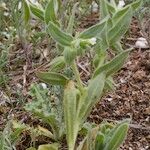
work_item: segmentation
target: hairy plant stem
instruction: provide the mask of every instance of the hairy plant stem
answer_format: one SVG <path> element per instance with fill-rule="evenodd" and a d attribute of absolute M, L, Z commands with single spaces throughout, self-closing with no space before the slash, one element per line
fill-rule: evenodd
<path fill-rule="evenodd" d="M 72 64 L 72 69 L 76 79 L 78 85 L 80 90 L 83 91 L 83 86 L 80 76 L 77 66 L 75 60 L 74 60 Z"/>

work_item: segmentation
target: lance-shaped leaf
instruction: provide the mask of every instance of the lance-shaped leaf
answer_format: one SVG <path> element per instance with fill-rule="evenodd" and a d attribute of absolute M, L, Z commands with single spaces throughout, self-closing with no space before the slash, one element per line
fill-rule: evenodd
<path fill-rule="evenodd" d="M 120 39 L 119 41 L 111 45 L 113 46 L 111 46 L 112 50 L 113 50 L 118 53 L 121 53 L 123 50 L 122 46 L 120 42 Z"/>
<path fill-rule="evenodd" d="M 91 129 L 88 129 L 88 134 L 87 135 L 79 145 L 77 148 L 77 150 L 94 150 L 92 149 L 96 150 L 94 149 L 98 150 L 101 150 L 99 146 L 99 149 L 96 148 L 98 148 L 97 141 L 97 137 L 99 133 L 99 126 L 95 127 Z M 98 141 L 99 143 L 100 145 L 100 141 Z"/>
<path fill-rule="evenodd" d="M 127 134 L 128 128 L 129 128 L 129 124 L 127 123 L 124 123 L 120 124 L 118 128 L 115 128 L 115 130 L 111 136 L 109 141 L 107 141 L 106 146 L 105 145 L 104 150 L 114 150 L 119 148 L 120 146 L 124 141 Z"/>
<path fill-rule="evenodd" d="M 100 15 L 101 19 L 105 18 L 108 14 L 109 16 L 109 11 L 107 5 L 108 2 L 105 0 L 99 0 L 100 2 Z"/>
<path fill-rule="evenodd" d="M 93 77 L 95 77 L 99 74 L 103 72 L 106 72 L 106 75 L 107 77 L 115 73 L 119 70 L 120 70 L 123 65 L 125 61 L 128 56 L 128 55 L 131 50 L 132 49 L 124 51 L 123 52 L 117 55 L 117 56 L 107 63 L 97 68 L 94 73 Z"/>
<path fill-rule="evenodd" d="M 99 53 L 100 55 L 101 51 L 106 51 L 107 50 L 109 46 L 108 37 L 108 26 L 106 22 L 104 29 L 103 27 L 103 29 L 101 33 L 101 36 L 97 38 L 99 38 L 98 46 L 99 48 L 98 47 L 96 51 L 98 55 Z"/>
<path fill-rule="evenodd" d="M 70 35 L 62 31 L 61 30 L 61 29 L 54 24 L 54 23 L 50 21 L 47 27 L 48 32 L 56 42 L 58 42 L 60 45 L 65 46 L 71 46 L 72 40 L 73 42 L 73 37 Z"/>
<path fill-rule="evenodd" d="M 58 150 L 58 146 L 59 147 L 57 143 L 53 143 L 55 144 L 50 144 L 40 145 L 38 149 L 39 150 Z"/>
<path fill-rule="evenodd" d="M 99 36 L 105 26 L 106 23 L 108 19 L 108 17 L 106 17 L 99 23 L 98 23 L 95 25 L 87 29 L 80 33 L 79 38 L 85 39 L 89 39 L 97 36 L 98 34 Z"/>
<path fill-rule="evenodd" d="M 116 42 L 121 39 L 122 36 L 124 35 L 128 28 L 130 24 L 132 16 L 132 11 L 131 7 L 127 7 L 129 8 L 124 10 L 127 10 L 122 15 L 119 20 L 120 21 L 115 22 L 114 20 L 116 20 L 115 16 L 113 21 L 113 19 L 111 20 L 115 23 L 114 25 L 110 30 L 108 34 L 109 44 L 115 43 Z M 118 13 L 120 13 L 119 11 Z"/>
<path fill-rule="evenodd" d="M 143 0 L 138 0 L 134 1 L 132 4 L 131 2 L 131 6 L 134 12 L 136 10 L 142 5 L 143 1 Z"/>
<path fill-rule="evenodd" d="M 59 71 L 65 67 L 65 61 L 63 56 L 60 56 L 55 58 L 50 62 L 50 66 L 49 71 Z"/>
<path fill-rule="evenodd" d="M 38 8 L 37 6 L 30 3 L 29 5 L 30 7 L 31 12 L 37 17 L 41 20 L 44 21 L 44 10 L 42 8 Z"/>
<path fill-rule="evenodd" d="M 78 115 L 81 120 L 82 118 L 82 121 L 86 121 L 85 120 L 91 111 L 92 107 L 97 103 L 102 95 L 103 89 L 104 89 L 105 81 L 105 77 L 106 77 L 105 73 L 100 73 L 102 74 L 99 74 L 96 78 L 92 79 L 88 86 L 87 91 L 87 95 L 85 92 L 85 97 L 83 97 L 80 101 L 79 106 L 80 106 L 78 111 L 79 113 Z"/>
<path fill-rule="evenodd" d="M 95 141 L 95 150 L 102 150 L 104 147 L 105 135 L 102 133 L 98 133 L 96 138 Z"/>
<path fill-rule="evenodd" d="M 115 8 L 117 8 L 117 5 L 115 0 L 110 0 L 110 4 Z"/>
<path fill-rule="evenodd" d="M 112 77 L 110 75 L 106 80 L 104 89 L 107 91 L 111 91 L 115 89 L 115 84 Z"/>
<path fill-rule="evenodd" d="M 77 110 L 77 91 L 76 89 L 73 81 L 70 81 L 67 85 L 64 91 L 64 97 L 63 101 L 64 107 L 64 114 L 66 130 L 67 143 L 68 143 L 69 150 L 73 150 L 75 145 L 76 137 L 77 139 L 78 127 L 78 122 L 76 114 L 77 116 L 76 108 Z"/>
<path fill-rule="evenodd" d="M 113 15 L 112 20 L 113 24 L 115 24 L 120 21 L 125 14 L 129 11 L 130 7 L 128 6 L 125 7 L 119 10 Z"/>
<path fill-rule="evenodd" d="M 46 24 L 50 23 L 48 22 L 50 21 L 55 22 L 56 20 L 56 16 L 58 9 L 58 1 L 56 0 L 50 0 L 46 7 L 45 14 L 44 15 Z"/>
<path fill-rule="evenodd" d="M 88 99 L 92 100 L 91 101 L 91 103 L 95 102 L 96 101 L 97 103 L 97 99 L 98 101 L 102 93 L 104 87 L 105 79 L 105 73 L 100 73 L 102 74 L 99 74 L 96 78 L 92 79 L 90 83 L 89 82 L 88 91 Z"/>
<path fill-rule="evenodd" d="M 41 79 L 44 83 L 45 82 L 49 84 L 56 85 L 63 85 L 63 86 L 67 84 L 68 80 L 69 79 L 65 76 L 59 73 L 51 72 L 39 72 L 36 74 L 39 79 L 40 77 L 40 81 Z"/>
<path fill-rule="evenodd" d="M 73 49 L 69 47 L 65 47 L 63 54 L 64 56 L 65 61 L 67 64 L 71 64 L 77 55 L 77 53 L 76 49 Z"/>
<path fill-rule="evenodd" d="M 23 2 L 24 10 L 24 21 L 26 25 L 29 21 L 30 19 L 30 10 L 29 6 L 28 1 L 24 0 Z"/>
<path fill-rule="evenodd" d="M 74 7 L 73 5 L 72 13 L 69 20 L 68 26 L 66 31 L 71 34 L 72 34 L 74 25 L 75 15 L 77 7 L 79 3 L 75 3 Z"/>
<path fill-rule="evenodd" d="M 53 134 L 47 129 L 40 126 L 38 126 L 38 129 L 42 134 L 43 135 L 52 139 L 55 139 Z"/>

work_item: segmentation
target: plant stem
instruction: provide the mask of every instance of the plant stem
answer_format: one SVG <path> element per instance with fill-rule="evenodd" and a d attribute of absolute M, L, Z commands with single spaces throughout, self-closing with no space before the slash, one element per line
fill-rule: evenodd
<path fill-rule="evenodd" d="M 76 64 L 75 59 L 72 64 L 73 73 L 74 73 L 76 80 L 80 90 L 82 91 L 83 90 L 83 86 L 82 81 L 81 81 L 79 72 Z"/>

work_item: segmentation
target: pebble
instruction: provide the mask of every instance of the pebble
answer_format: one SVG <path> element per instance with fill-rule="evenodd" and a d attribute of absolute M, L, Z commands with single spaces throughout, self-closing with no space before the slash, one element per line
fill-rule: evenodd
<path fill-rule="evenodd" d="M 144 49 L 149 48 L 148 43 L 146 39 L 142 37 L 138 38 L 135 44 L 135 47 L 138 48 Z"/>

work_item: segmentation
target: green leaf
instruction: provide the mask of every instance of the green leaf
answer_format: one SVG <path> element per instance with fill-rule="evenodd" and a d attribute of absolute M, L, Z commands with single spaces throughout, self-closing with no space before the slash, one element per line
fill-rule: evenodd
<path fill-rule="evenodd" d="M 93 79 L 92 79 L 87 88 L 87 94 L 85 91 L 85 97 L 83 94 L 83 97 L 81 97 L 79 105 L 80 106 L 78 111 L 79 113 L 78 115 L 81 120 L 82 118 L 82 121 L 86 121 L 85 120 L 91 111 L 92 107 L 97 103 L 102 95 L 103 89 L 104 89 L 105 79 L 105 75 L 106 77 L 105 73 L 102 73 L 100 74 L 96 77 Z"/>
<path fill-rule="evenodd" d="M 63 56 L 60 56 L 55 58 L 50 62 L 50 66 L 49 71 L 59 71 L 65 67 L 65 61 Z"/>
<path fill-rule="evenodd" d="M 77 105 L 77 91 L 76 89 L 73 81 L 70 81 L 67 85 L 64 91 L 64 101 L 63 99 L 64 107 L 64 115 L 66 130 L 66 134 L 68 146 L 69 150 L 73 150 L 75 145 L 76 137 L 77 139 L 78 130 L 78 126 L 79 124 L 77 120 L 77 111 L 76 113 Z"/>
<path fill-rule="evenodd" d="M 106 57 L 106 50 L 105 52 L 102 48 L 101 50 L 99 44 L 101 43 L 98 43 L 95 48 L 95 50 L 96 50 L 98 54 L 96 54 L 93 61 L 94 67 L 95 68 L 96 68 L 103 65 L 105 61 Z"/>
<path fill-rule="evenodd" d="M 89 82 L 88 91 L 88 99 L 91 99 L 92 103 L 94 101 L 98 102 L 96 101 L 99 100 L 99 99 L 102 94 L 103 88 L 104 88 L 105 78 L 105 73 L 100 73 L 102 74 L 99 74 L 96 78 L 92 79 L 90 83 Z"/>
<path fill-rule="evenodd" d="M 131 6 L 134 12 L 136 10 L 142 5 L 143 1 L 143 0 L 138 0 L 134 1 L 132 4 L 131 2 Z"/>
<path fill-rule="evenodd" d="M 121 123 L 117 129 L 115 129 L 115 130 L 111 137 L 109 141 L 107 141 L 106 146 L 105 145 L 104 150 L 115 150 L 119 148 L 124 141 L 127 134 L 128 129 L 129 125 L 128 123 L 122 123 L 122 125 Z"/>
<path fill-rule="evenodd" d="M 104 72 L 106 72 L 106 75 L 107 77 L 115 73 L 119 70 L 120 70 L 123 65 L 125 61 L 128 56 L 128 55 L 131 50 L 130 48 L 129 50 L 123 51 L 123 52 L 119 54 L 110 61 L 107 63 L 97 68 L 94 73 L 93 77 L 95 77 L 101 73 Z"/>
<path fill-rule="evenodd" d="M 24 11 L 24 21 L 26 25 L 29 21 L 30 19 L 30 10 L 28 2 L 25 0 L 23 1 Z"/>
<path fill-rule="evenodd" d="M 110 91 L 114 90 L 115 88 L 114 84 L 115 86 L 115 84 L 112 77 L 110 75 L 106 80 L 104 89 Z"/>
<path fill-rule="evenodd" d="M 109 23 L 106 23 L 104 28 L 103 29 L 101 33 L 101 35 L 102 36 L 98 37 L 99 40 L 98 45 L 99 47 L 96 51 L 98 55 L 99 53 L 100 55 L 101 51 L 106 51 L 107 50 L 109 46 L 108 37 L 108 25 L 107 24 Z"/>
<path fill-rule="evenodd" d="M 44 21 L 44 10 L 40 8 L 39 8 L 36 6 L 30 3 L 29 5 L 30 7 L 31 12 L 38 18 L 43 21 Z"/>
<path fill-rule="evenodd" d="M 40 145 L 38 149 L 39 150 L 58 150 L 58 144 L 56 143 L 52 144 L 50 144 Z"/>
<path fill-rule="evenodd" d="M 114 43 L 111 47 L 112 49 L 118 53 L 120 53 L 124 50 L 123 49 L 121 44 L 119 40 L 118 42 Z"/>
<path fill-rule="evenodd" d="M 57 27 L 54 23 L 50 21 L 47 27 L 48 32 L 56 42 L 58 42 L 60 45 L 65 46 L 71 46 L 73 39 L 74 38 L 70 35 L 62 31 L 61 30 L 61 29 Z"/>
<path fill-rule="evenodd" d="M 115 8 L 117 7 L 116 1 L 114 0 L 110 0 L 110 4 Z"/>
<path fill-rule="evenodd" d="M 66 30 L 68 33 L 72 34 L 74 25 L 75 15 L 77 7 L 79 3 L 75 3 L 74 7 L 73 5 L 72 13 L 69 20 L 68 26 Z"/>
<path fill-rule="evenodd" d="M 56 0 L 50 0 L 46 7 L 44 17 L 45 17 L 45 21 L 47 25 L 49 22 L 49 21 L 56 22 L 56 16 L 58 9 L 58 1 Z"/>
<path fill-rule="evenodd" d="M 105 26 L 106 23 L 108 19 L 108 17 L 106 17 L 99 23 L 98 23 L 95 25 L 87 29 L 80 33 L 79 38 L 85 39 L 89 39 L 100 35 L 102 31 Z"/>
<path fill-rule="evenodd" d="M 104 144 L 105 138 L 104 134 L 100 133 L 98 133 L 95 140 L 95 150 L 102 150 L 104 148 Z"/>
<path fill-rule="evenodd" d="M 44 83 L 45 82 L 49 84 L 56 85 L 63 85 L 63 86 L 67 84 L 68 80 L 68 78 L 61 74 L 53 72 L 39 72 L 36 74 L 39 79 L 40 77 L 40 81 L 41 79 Z"/>
<path fill-rule="evenodd" d="M 108 2 L 105 0 L 99 0 L 100 2 L 100 15 L 101 19 L 102 19 L 109 15 L 109 13 L 107 5 Z"/>
<path fill-rule="evenodd" d="M 129 8 L 125 8 L 125 9 L 118 12 L 117 13 L 112 19 L 113 23 L 115 23 L 113 27 L 110 29 L 108 34 L 109 44 L 112 44 L 116 42 L 121 39 L 122 36 L 124 35 L 128 28 L 130 24 L 132 16 L 132 11 L 131 7 L 127 7 Z M 117 22 L 114 21 L 118 20 Z M 119 17 L 119 20 L 118 19 Z"/>
<path fill-rule="evenodd" d="M 65 59 L 66 64 L 71 64 L 76 57 L 77 55 L 77 51 L 74 49 L 69 47 L 65 47 L 63 54 Z"/>
<path fill-rule="evenodd" d="M 128 6 L 127 6 L 123 8 L 118 10 L 117 12 L 113 14 L 112 19 L 113 24 L 115 24 L 121 20 L 122 19 L 123 21 L 122 17 L 130 10 L 128 9 L 132 9 Z"/>

